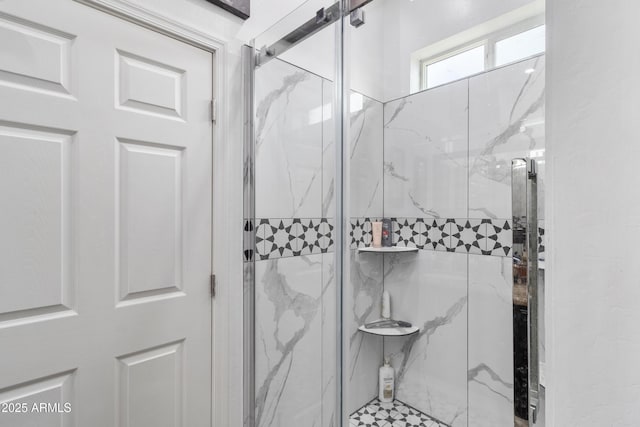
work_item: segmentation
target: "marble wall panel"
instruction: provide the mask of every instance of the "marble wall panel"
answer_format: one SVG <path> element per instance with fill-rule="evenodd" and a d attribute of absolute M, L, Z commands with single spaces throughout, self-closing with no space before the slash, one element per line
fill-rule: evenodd
<path fill-rule="evenodd" d="M 321 341 L 322 376 L 321 380 L 322 390 L 321 398 L 322 404 L 322 427 L 338 426 L 337 422 L 340 415 L 336 407 L 336 396 L 341 383 L 337 373 L 338 362 L 337 347 L 339 339 L 337 317 L 337 286 L 335 272 L 335 254 L 322 254 L 322 294 L 321 301 L 322 343 Z"/>
<path fill-rule="evenodd" d="M 269 62 L 257 69 L 255 77 L 255 216 L 261 218 L 322 217 L 322 199 L 323 101 L 322 78 L 277 59 Z"/>
<path fill-rule="evenodd" d="M 473 77 L 469 81 L 469 218 L 511 218 L 511 160 L 520 157 L 532 157 L 539 161 L 539 219 L 544 218 L 545 88 L 545 57 L 541 56 L 530 60 L 521 62 Z"/>
<path fill-rule="evenodd" d="M 390 292 L 392 318 L 409 321 L 420 328 L 420 332 L 410 337 L 385 337 L 384 354 L 391 357 L 396 373 L 396 386 L 397 398 L 432 417 L 455 427 L 467 426 L 467 255 L 451 252 L 419 251 L 412 254 L 384 255 L 384 289 Z"/>
<path fill-rule="evenodd" d="M 354 217 L 381 217 L 383 212 L 383 104 L 380 102 L 352 91 L 351 98 L 349 163 L 350 171 L 349 216 Z"/>
<path fill-rule="evenodd" d="M 378 392 L 378 370 L 382 361 L 383 338 L 358 331 L 358 327 L 365 323 L 380 319 L 383 276 L 383 257 L 374 253 L 359 253 L 355 250 L 350 250 L 349 273 L 349 279 L 343 292 L 344 316 L 344 341 L 345 361 L 344 374 L 347 381 L 347 389 L 344 394 L 346 398 L 347 412 L 352 413 L 375 397 Z"/>
<path fill-rule="evenodd" d="M 513 347 L 512 260 L 509 258 L 469 255 L 469 361 L 468 367 L 469 403 L 469 427 L 484 427 L 509 426 L 513 424 Z"/>
<path fill-rule="evenodd" d="M 255 262 L 255 296 L 256 316 L 255 331 L 256 373 L 256 426 L 261 427 L 296 427 L 302 425 L 320 425 L 322 418 L 322 370 L 317 368 L 322 366 L 322 312 L 323 270 L 322 255 L 311 255 Z"/>
<path fill-rule="evenodd" d="M 335 212 L 336 208 L 335 201 L 336 147 L 335 143 L 336 135 L 335 122 L 334 87 L 334 83 L 327 80 L 323 80 L 322 85 L 322 216 L 328 218 L 335 217 Z"/>
<path fill-rule="evenodd" d="M 402 217 L 463 218 L 467 216 L 467 136 L 468 82 L 464 80 L 386 103 L 384 109 L 384 215 L 388 217 Z"/>

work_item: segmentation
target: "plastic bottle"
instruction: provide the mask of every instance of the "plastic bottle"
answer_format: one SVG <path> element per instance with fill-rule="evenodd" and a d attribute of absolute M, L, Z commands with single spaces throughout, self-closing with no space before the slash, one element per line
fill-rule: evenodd
<path fill-rule="evenodd" d="M 385 357 L 384 365 L 380 367 L 379 372 L 379 400 L 384 403 L 389 403 L 394 400 L 395 392 L 395 372 L 393 367 L 389 363 L 389 359 Z"/>

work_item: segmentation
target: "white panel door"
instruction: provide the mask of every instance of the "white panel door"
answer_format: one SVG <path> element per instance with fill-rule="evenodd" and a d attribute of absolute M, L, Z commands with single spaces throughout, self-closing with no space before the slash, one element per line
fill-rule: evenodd
<path fill-rule="evenodd" d="M 212 54 L 69 0 L 1 0 L 0 11 L 0 427 L 102 427 L 190 427 L 211 426 L 211 302 L 209 286 L 211 249 L 212 131 L 209 108 L 212 91 Z"/>

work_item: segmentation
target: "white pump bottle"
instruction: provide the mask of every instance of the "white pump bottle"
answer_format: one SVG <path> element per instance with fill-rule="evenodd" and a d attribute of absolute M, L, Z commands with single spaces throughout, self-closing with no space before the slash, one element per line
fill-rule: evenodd
<path fill-rule="evenodd" d="M 389 359 L 385 357 L 384 365 L 380 367 L 379 372 L 379 400 L 384 403 L 389 403 L 393 401 L 395 396 L 395 388 L 394 390 L 395 382 L 395 373 L 393 367 L 389 363 Z"/>

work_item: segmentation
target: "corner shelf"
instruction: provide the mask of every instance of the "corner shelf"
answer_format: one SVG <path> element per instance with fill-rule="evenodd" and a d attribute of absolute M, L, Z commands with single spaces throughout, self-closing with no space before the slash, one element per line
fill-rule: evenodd
<path fill-rule="evenodd" d="M 408 327 L 386 328 L 375 328 L 369 329 L 363 325 L 358 328 L 359 332 L 360 331 L 371 334 L 381 336 L 405 336 L 412 335 L 418 332 L 419 328 L 415 326 Z"/>
<path fill-rule="evenodd" d="M 398 253 L 413 252 L 417 252 L 419 248 L 413 247 L 405 247 L 391 246 L 389 247 L 368 247 L 358 248 L 358 252 L 386 253 Z"/>

